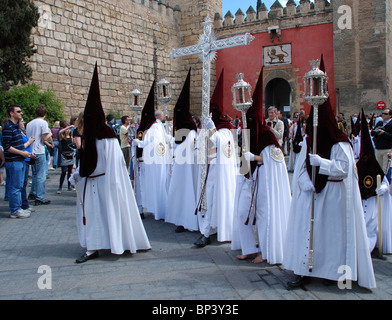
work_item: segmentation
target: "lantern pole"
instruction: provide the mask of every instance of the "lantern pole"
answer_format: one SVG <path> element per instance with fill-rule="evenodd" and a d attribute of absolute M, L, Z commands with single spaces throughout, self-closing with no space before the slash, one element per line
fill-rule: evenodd
<path fill-rule="evenodd" d="M 312 60 L 310 63 L 312 70 L 307 73 L 304 77 L 304 98 L 309 104 L 313 106 L 313 143 L 312 154 L 317 154 L 317 140 L 318 118 L 318 111 L 319 105 L 321 105 L 328 99 L 327 84 L 328 77 L 324 72 L 319 69 L 320 64 L 320 60 Z M 312 272 L 313 268 L 313 259 L 314 251 L 313 247 L 314 219 L 315 191 L 313 191 L 312 194 L 311 213 L 310 224 L 309 253 L 309 272 Z M 315 186 L 316 174 L 316 167 L 312 165 L 312 180 L 313 186 Z"/>
<path fill-rule="evenodd" d="M 129 96 L 129 104 L 130 108 L 134 111 L 134 116 L 135 128 L 137 128 L 138 121 L 137 117 L 139 111 L 140 113 L 143 107 L 141 104 L 141 99 L 142 94 L 139 90 L 137 85 L 135 85 Z M 137 182 L 140 168 L 139 167 L 139 160 L 136 156 L 136 162 L 133 183 L 135 198 L 136 196 L 138 187 Z"/>
<path fill-rule="evenodd" d="M 168 121 L 168 102 L 169 102 L 171 98 L 170 87 L 170 82 L 165 79 L 165 75 L 163 73 L 160 80 L 157 84 L 158 90 L 158 99 L 164 106 L 165 120 Z"/>
<path fill-rule="evenodd" d="M 243 80 L 244 76 L 243 72 L 236 75 L 237 81 L 232 87 L 233 101 L 233 106 L 236 110 L 241 112 L 242 116 L 242 121 L 243 125 L 242 132 L 242 154 L 249 150 L 249 144 L 247 132 L 247 128 L 246 111 L 251 107 L 252 103 L 251 92 L 251 85 Z M 243 161 L 240 170 L 241 173 L 245 174 L 249 173 L 250 178 L 252 178 L 250 171 L 250 165 L 249 161 Z"/>
<path fill-rule="evenodd" d="M 138 85 L 135 85 L 133 90 L 130 92 L 129 99 L 129 106 L 134 113 L 135 124 L 137 124 L 137 120 L 138 112 L 141 112 L 143 105 L 142 107 L 140 99 L 142 94 L 140 91 L 139 92 Z"/>

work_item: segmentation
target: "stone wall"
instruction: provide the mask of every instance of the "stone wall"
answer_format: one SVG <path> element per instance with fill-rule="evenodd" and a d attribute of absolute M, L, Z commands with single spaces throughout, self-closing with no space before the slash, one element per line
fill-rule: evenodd
<path fill-rule="evenodd" d="M 142 101 L 146 98 L 152 83 L 161 73 L 165 73 L 168 80 L 173 83 L 173 96 L 180 90 L 182 80 L 186 75 L 180 62 L 169 58 L 169 48 L 180 46 L 181 42 L 178 36 L 180 15 L 180 10 L 154 0 L 135 1 L 125 0 L 100 1 L 96 0 L 42 0 L 35 1 L 42 15 L 38 27 L 34 32 L 33 39 L 38 51 L 34 56 L 31 64 L 33 69 L 33 81 L 37 83 L 44 89 L 50 88 L 56 91 L 66 107 L 67 116 L 78 114 L 84 107 L 95 63 L 98 62 L 102 101 L 105 111 L 113 110 L 125 114 L 130 114 L 128 105 L 129 93 L 136 83 L 144 94 Z"/>
<path fill-rule="evenodd" d="M 386 77 L 387 75 L 386 84 L 386 95 L 387 93 L 386 101 L 388 106 L 392 108 L 392 5 L 391 1 L 387 1 L 386 4 L 386 23 L 387 23 L 386 27 L 387 37 L 386 36 L 387 41 L 386 62 Z"/>
<path fill-rule="evenodd" d="M 369 0 L 365 1 L 347 0 L 336 0 L 334 3 L 334 41 L 335 63 L 335 86 L 338 91 L 338 109 L 346 114 L 358 113 L 363 107 L 366 113 L 377 111 L 377 102 L 383 100 L 390 106 L 390 99 L 387 87 L 387 55 L 391 56 L 391 39 L 387 40 L 386 9 L 386 1 L 382 0 Z M 337 25 L 343 14 L 337 11 L 342 6 L 348 6 L 352 11 L 352 28 L 343 29 Z M 391 67 L 388 61 L 388 77 L 390 78 Z M 390 8 L 389 11 L 389 20 L 391 13 Z M 389 31 L 391 26 L 389 21 Z"/>
<path fill-rule="evenodd" d="M 222 18 L 222 0 L 171 0 L 169 4 L 164 1 L 148 0 L 35 0 L 41 14 L 39 25 L 34 32 L 32 39 L 38 51 L 32 58 L 33 80 L 44 89 L 54 89 L 65 105 L 67 117 L 78 114 L 84 107 L 95 62 L 99 67 L 102 100 L 105 111 L 115 111 L 121 114 L 131 114 L 128 105 L 129 94 L 136 83 L 143 93 L 142 102 L 146 97 L 154 80 L 164 73 L 172 85 L 172 100 L 169 104 L 169 110 L 173 108 L 189 68 L 192 67 L 191 110 L 198 115 L 201 111 L 202 65 L 197 55 L 174 59 L 169 58 L 171 49 L 197 44 L 199 36 L 203 31 L 203 23 L 207 15 L 214 19 L 214 28 L 218 38 L 224 38 L 248 32 L 252 34 L 267 34 L 277 40 L 282 31 L 323 24 L 333 24 L 334 72 L 334 85 L 337 89 L 337 108 L 348 114 L 356 112 L 362 107 L 373 111 L 375 102 L 383 100 L 391 104 L 392 90 L 390 84 L 392 72 L 392 6 L 388 0 L 335 0 L 331 1 L 317 0 L 312 4 L 308 0 L 288 1 L 285 9 L 276 2 L 269 10 L 263 5 L 257 13 L 251 6 L 245 14 L 240 10 L 233 15 L 229 12 Z M 348 30 L 340 30 L 337 25 L 340 17 L 338 7 L 348 5 L 352 10 L 353 28 Z M 293 70 L 296 78 L 292 80 L 295 95 L 299 100 L 294 101 L 296 106 L 302 105 L 301 79 L 303 75 Z M 211 87 L 215 86 L 216 65 L 212 64 Z M 270 28 L 279 25 L 279 31 L 274 34 Z"/>

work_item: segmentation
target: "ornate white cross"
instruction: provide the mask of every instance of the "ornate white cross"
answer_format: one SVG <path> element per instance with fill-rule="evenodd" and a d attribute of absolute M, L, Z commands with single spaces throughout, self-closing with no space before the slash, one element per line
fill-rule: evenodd
<path fill-rule="evenodd" d="M 219 50 L 238 46 L 249 45 L 254 38 L 251 34 L 247 33 L 243 35 L 233 37 L 219 40 L 216 40 L 216 37 L 211 27 L 213 23 L 208 14 L 204 23 L 204 33 L 199 36 L 199 40 L 197 45 L 195 45 L 177 49 L 173 49 L 170 54 L 171 58 L 175 58 L 187 56 L 195 54 L 199 54 L 199 59 L 203 62 L 202 83 L 202 128 L 205 129 L 206 120 L 209 115 L 210 99 L 210 79 L 211 61 L 216 58 L 216 51 Z M 202 139 L 202 150 L 205 150 L 203 160 L 202 158 L 201 177 L 201 184 L 203 184 L 206 176 L 207 144 L 204 143 L 204 139 Z M 205 199 L 203 199 L 202 208 L 205 209 Z"/>

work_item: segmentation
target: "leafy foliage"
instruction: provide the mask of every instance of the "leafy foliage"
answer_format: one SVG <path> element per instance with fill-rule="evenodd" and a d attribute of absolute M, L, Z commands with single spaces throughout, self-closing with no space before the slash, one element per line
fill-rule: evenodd
<path fill-rule="evenodd" d="M 23 117 L 26 123 L 36 117 L 35 110 L 37 106 L 41 105 L 45 106 L 47 113 L 45 118 L 49 120 L 51 126 L 55 122 L 53 121 L 65 119 L 64 110 L 64 106 L 58 98 L 53 90 L 40 91 L 40 87 L 36 84 L 32 83 L 24 86 L 14 86 L 8 91 L 0 91 L 0 118 L 4 119 L 8 117 L 6 110 L 7 106 L 14 104 L 20 105 L 23 112 Z"/>
<path fill-rule="evenodd" d="M 8 90 L 12 85 L 16 85 L 20 83 L 24 84 L 31 79 L 32 71 L 26 60 L 33 55 L 36 51 L 30 39 L 32 28 L 37 26 L 39 17 L 38 9 L 32 1 L 28 0 L 0 0 L 0 90 Z"/>

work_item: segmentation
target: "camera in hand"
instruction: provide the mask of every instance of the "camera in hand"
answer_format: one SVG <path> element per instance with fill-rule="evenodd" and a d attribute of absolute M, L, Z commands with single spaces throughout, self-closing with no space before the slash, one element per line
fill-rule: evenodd
<path fill-rule="evenodd" d="M 267 124 L 270 128 L 272 126 L 272 122 L 268 121 Z"/>

